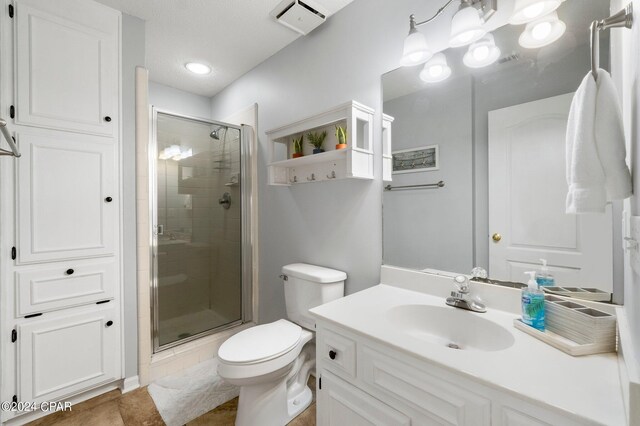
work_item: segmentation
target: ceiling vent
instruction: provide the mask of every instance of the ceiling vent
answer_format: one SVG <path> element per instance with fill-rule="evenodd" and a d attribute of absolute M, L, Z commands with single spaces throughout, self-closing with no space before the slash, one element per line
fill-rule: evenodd
<path fill-rule="evenodd" d="M 300 0 L 284 0 L 270 13 L 278 22 L 299 33 L 305 35 L 320 25 L 326 20 L 327 14 L 320 6 L 309 0 L 302 1 Z"/>

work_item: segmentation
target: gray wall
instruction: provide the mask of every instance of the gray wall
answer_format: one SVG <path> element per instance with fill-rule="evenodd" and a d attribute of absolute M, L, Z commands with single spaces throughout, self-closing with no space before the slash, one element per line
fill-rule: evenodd
<path fill-rule="evenodd" d="M 145 21 L 123 13 L 122 20 L 122 113 L 123 139 L 122 143 L 123 153 L 123 174 L 124 188 L 123 197 L 124 219 L 123 225 L 124 237 L 123 261 L 124 265 L 124 288 L 123 301 L 124 311 L 125 377 L 137 376 L 138 366 L 137 304 L 136 221 L 136 162 L 135 117 L 135 67 L 145 65 Z"/>
<path fill-rule="evenodd" d="M 149 84 L 149 103 L 159 109 L 179 114 L 184 115 L 207 119 L 211 117 L 211 97 L 202 96 L 150 81 Z M 154 78 L 151 74 L 149 78 Z"/>
<path fill-rule="evenodd" d="M 348 273 L 346 292 L 352 293 L 378 284 L 382 255 L 380 127 L 381 91 L 380 75 L 398 66 L 403 40 L 406 35 L 408 13 L 424 11 L 424 2 L 420 0 L 356 0 L 307 36 L 299 39 L 240 78 L 212 99 L 212 116 L 218 119 L 232 114 L 255 102 L 259 104 L 258 164 L 260 239 L 260 277 L 260 322 L 275 320 L 285 315 L 283 286 L 278 276 L 282 266 L 294 262 L 308 262 L 343 270 Z M 344 180 L 287 187 L 272 187 L 267 185 L 268 141 L 263 131 L 312 115 L 352 99 L 376 109 L 374 128 L 374 148 L 377 154 L 374 181 Z"/>
<path fill-rule="evenodd" d="M 385 191 L 383 195 L 383 218 L 384 264 L 420 269 L 433 268 L 448 271 L 469 272 L 473 266 L 473 210 L 472 205 L 473 175 L 472 155 L 473 125 L 473 89 L 471 76 L 466 75 L 428 86 L 420 91 L 385 102 L 383 111 L 395 118 L 392 129 L 394 151 L 435 144 L 439 145 L 439 170 L 393 175 L 392 185 L 410 185 L 445 181 L 445 188 L 435 189 Z"/>

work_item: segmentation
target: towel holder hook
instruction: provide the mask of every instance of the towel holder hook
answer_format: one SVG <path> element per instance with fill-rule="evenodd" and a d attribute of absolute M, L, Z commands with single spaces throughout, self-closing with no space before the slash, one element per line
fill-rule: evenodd
<path fill-rule="evenodd" d="M 615 14 L 605 19 L 593 21 L 590 28 L 591 60 L 591 73 L 597 82 L 599 65 L 599 32 L 611 28 L 632 28 L 633 22 L 633 4 L 631 1 L 626 7 Z"/>

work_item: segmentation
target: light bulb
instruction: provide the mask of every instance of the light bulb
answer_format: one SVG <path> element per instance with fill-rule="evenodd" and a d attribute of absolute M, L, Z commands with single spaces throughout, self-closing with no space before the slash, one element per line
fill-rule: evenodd
<path fill-rule="evenodd" d="M 463 57 L 463 63 L 470 68 L 479 68 L 487 66 L 495 62 L 499 57 L 501 53 L 500 49 L 495 44 L 494 36 L 490 33 L 478 41 L 470 45 L 468 50 Z"/>
<path fill-rule="evenodd" d="M 482 61 L 486 59 L 489 55 L 490 50 L 488 46 L 483 45 L 476 48 L 472 51 L 473 57 L 478 61 Z"/>
<path fill-rule="evenodd" d="M 429 67 L 428 71 L 430 76 L 433 77 L 437 77 L 441 76 L 444 70 L 443 66 L 439 65 L 434 65 L 430 67 Z"/>
<path fill-rule="evenodd" d="M 430 83 L 434 83 L 442 81 L 447 79 L 451 74 L 451 70 L 447 63 L 446 57 L 443 53 L 439 52 L 434 55 L 425 65 L 423 69 L 420 73 L 420 78 L 425 82 Z"/>
<path fill-rule="evenodd" d="M 552 26 L 550 22 L 544 21 L 546 22 L 541 22 L 537 24 L 532 28 L 531 33 L 532 37 L 537 40 L 543 40 L 548 37 L 552 30 Z"/>
<path fill-rule="evenodd" d="M 414 66 L 426 62 L 431 58 L 433 54 L 429 48 L 428 44 L 424 35 L 412 27 L 404 42 L 403 54 L 401 60 L 401 66 Z"/>
<path fill-rule="evenodd" d="M 546 15 L 539 19 L 531 22 L 527 24 L 525 30 L 519 37 L 519 43 L 522 47 L 531 49 L 543 47 L 552 43 L 559 39 L 563 35 L 566 30 L 566 24 L 559 19 L 556 12 L 551 12 L 550 14 Z"/>
<path fill-rule="evenodd" d="M 480 12 L 476 8 L 465 3 L 461 7 L 454 15 L 451 22 L 450 45 L 452 47 L 458 47 L 467 45 L 483 37 L 486 33 L 486 31 L 483 27 L 483 21 L 480 16 Z"/>
<path fill-rule="evenodd" d="M 509 24 L 516 25 L 525 24 L 542 17 L 556 10 L 561 4 L 563 0 L 515 0 L 513 15 L 509 19 Z"/>

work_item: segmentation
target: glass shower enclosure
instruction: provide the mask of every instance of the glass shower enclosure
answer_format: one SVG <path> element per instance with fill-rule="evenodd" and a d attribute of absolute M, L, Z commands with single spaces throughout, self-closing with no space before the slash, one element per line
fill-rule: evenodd
<path fill-rule="evenodd" d="M 248 146 L 243 127 L 225 123 L 178 115 L 153 109 L 150 158 L 152 289 L 152 318 L 154 353 L 250 320 L 250 245 L 247 208 L 250 204 L 248 170 Z"/>

